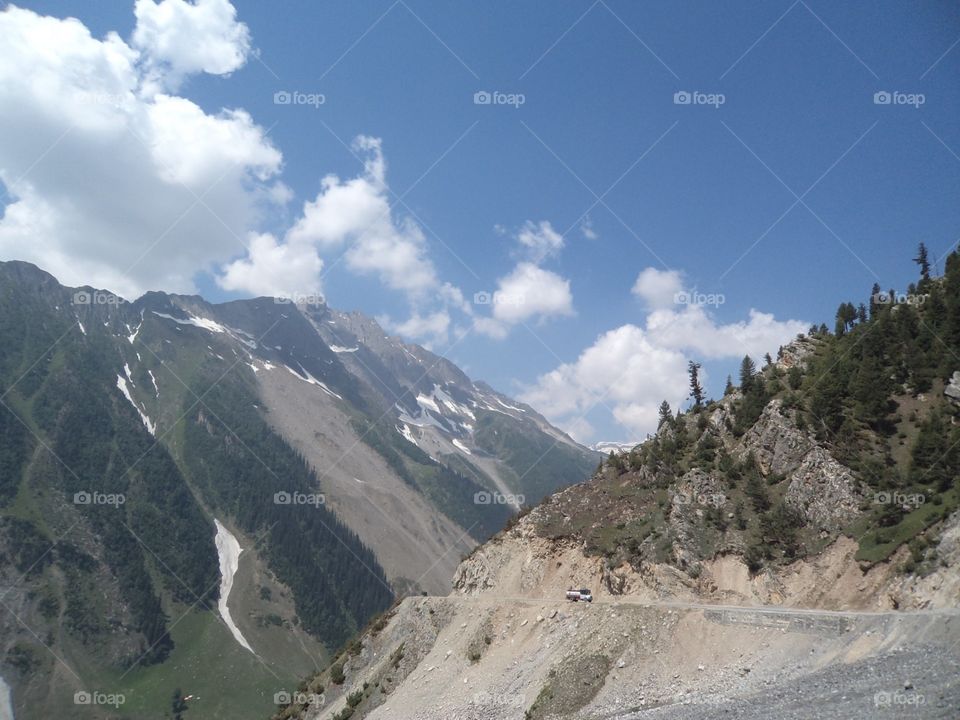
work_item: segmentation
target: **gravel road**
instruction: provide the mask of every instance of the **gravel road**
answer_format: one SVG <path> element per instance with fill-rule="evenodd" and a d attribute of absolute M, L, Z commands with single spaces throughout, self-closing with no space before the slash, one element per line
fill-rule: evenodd
<path fill-rule="evenodd" d="M 724 701 L 695 698 L 684 703 L 615 715 L 610 720 L 707 720 L 727 718 L 739 720 L 907 720 L 958 720 L 960 716 L 960 655 L 942 647 L 922 646 L 876 656 L 847 665 L 839 664 L 781 684 L 774 684 L 766 691 Z"/>

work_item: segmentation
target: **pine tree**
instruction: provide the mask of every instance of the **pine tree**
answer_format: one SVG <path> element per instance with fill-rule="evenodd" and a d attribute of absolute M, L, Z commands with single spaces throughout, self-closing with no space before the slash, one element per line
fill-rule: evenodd
<path fill-rule="evenodd" d="M 745 395 L 752 388 L 754 379 L 756 374 L 756 368 L 755 364 L 748 354 L 743 359 L 740 366 L 740 373 L 739 377 L 741 390 Z"/>
<path fill-rule="evenodd" d="M 945 315 L 942 334 L 945 344 L 955 352 L 960 352 L 960 251 L 955 251 L 947 257 L 943 285 L 945 300 Z"/>
<path fill-rule="evenodd" d="M 699 380 L 699 372 L 701 368 L 700 364 L 689 360 L 688 369 L 690 380 L 690 386 L 691 390 L 690 395 L 694 400 L 694 406 L 698 409 L 702 406 L 704 393 Z"/>
<path fill-rule="evenodd" d="M 665 399 L 659 407 L 659 412 L 658 429 L 664 425 L 664 423 L 672 424 L 673 418 L 672 412 L 669 404 Z"/>
<path fill-rule="evenodd" d="M 941 492 L 947 491 L 955 484 L 957 475 L 960 471 L 960 449 L 956 446 L 960 438 L 960 433 L 955 429 L 951 434 L 949 423 L 945 421 L 940 411 L 936 409 L 922 425 L 912 452 L 911 465 L 909 476 L 911 483 L 935 487 Z"/>
<path fill-rule="evenodd" d="M 724 392 L 724 396 L 727 396 L 734 392 L 735 388 L 732 382 L 732 379 L 730 375 L 728 375 L 726 381 Z"/>
<path fill-rule="evenodd" d="M 929 284 L 930 280 L 930 265 L 928 257 L 928 252 L 925 244 L 921 242 L 918 248 L 918 255 L 912 261 L 919 266 L 921 279 L 920 288 L 921 292 L 924 288 L 924 285 Z"/>

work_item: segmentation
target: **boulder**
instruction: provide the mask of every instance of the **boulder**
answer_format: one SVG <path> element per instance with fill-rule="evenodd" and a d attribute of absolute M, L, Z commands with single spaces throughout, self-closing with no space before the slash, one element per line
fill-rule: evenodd
<path fill-rule="evenodd" d="M 944 390 L 944 395 L 952 401 L 956 403 L 960 404 L 960 371 L 955 371 Z"/>

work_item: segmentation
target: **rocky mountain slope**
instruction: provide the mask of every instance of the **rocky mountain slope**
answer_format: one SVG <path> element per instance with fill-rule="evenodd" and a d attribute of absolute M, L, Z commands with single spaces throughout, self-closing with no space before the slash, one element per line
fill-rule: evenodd
<path fill-rule="evenodd" d="M 375 614 L 405 592 L 445 592 L 461 555 L 503 526 L 519 504 L 586 477 L 599 456 L 576 444 L 529 408 L 469 379 L 455 366 L 419 347 L 386 337 L 374 322 L 320 305 L 300 306 L 265 298 L 212 305 L 200 298 L 151 293 L 131 303 L 103 290 L 66 288 L 34 265 L 0 263 L 0 601 L 0 656 L 17 718 L 165 717 L 175 690 L 202 700 L 209 717 L 258 717 L 268 712 L 275 691 L 319 666 Z M 125 696 L 122 708 L 74 702 L 75 692 Z"/>
<path fill-rule="evenodd" d="M 469 720 L 509 718 L 798 718 L 957 717 L 960 713 L 960 482 L 960 407 L 951 381 L 960 363 L 960 254 L 951 255 L 945 278 L 922 277 L 910 293 L 923 301 L 893 303 L 875 288 L 867 305 L 841 304 L 834 333 L 815 326 L 759 369 L 745 357 L 738 388 L 730 384 L 724 397 L 676 414 L 664 405 L 657 434 L 626 454 L 612 454 L 592 478 L 550 497 L 464 559 L 453 577 L 454 595 L 445 598 L 407 599 L 376 623 L 326 671 L 301 684 L 301 694 L 274 717 L 330 720 L 447 718 Z M 592 588 L 595 602 L 570 604 L 562 599 L 567 588 Z"/>

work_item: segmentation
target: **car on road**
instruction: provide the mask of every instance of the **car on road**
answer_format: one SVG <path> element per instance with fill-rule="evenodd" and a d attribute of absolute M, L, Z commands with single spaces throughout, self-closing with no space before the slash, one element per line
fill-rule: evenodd
<path fill-rule="evenodd" d="M 575 590 L 571 589 L 566 592 L 566 599 L 570 601 L 577 602 L 579 601 L 592 602 L 593 598 L 590 590 L 586 588 L 582 588 L 579 590 Z"/>

